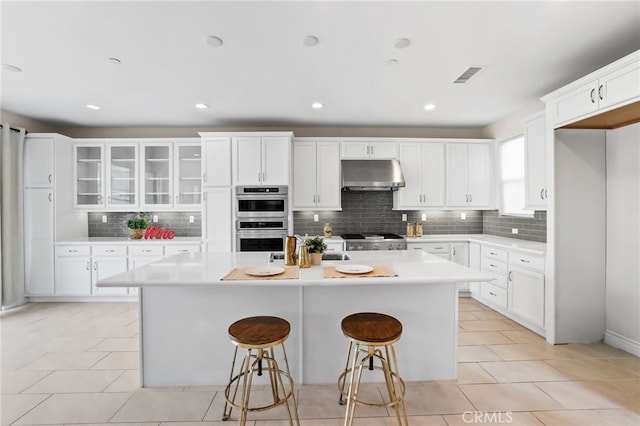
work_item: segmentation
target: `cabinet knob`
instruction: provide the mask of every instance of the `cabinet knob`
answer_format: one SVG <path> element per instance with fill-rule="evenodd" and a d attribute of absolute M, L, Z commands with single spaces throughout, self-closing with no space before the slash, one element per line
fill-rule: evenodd
<path fill-rule="evenodd" d="M 52 174 L 50 174 L 49 173 L 48 178 L 49 183 L 52 183 Z"/>
<path fill-rule="evenodd" d="M 495 297 L 497 296 L 495 293 L 491 292 L 489 292 L 489 294 Z"/>
<path fill-rule="evenodd" d="M 530 261 L 525 259 L 520 259 L 521 262 L 526 263 L 530 263 Z"/>
<path fill-rule="evenodd" d="M 510 281 L 511 283 L 512 279 L 511 276 L 512 272 L 513 271 L 509 271 L 508 277 L 508 281 Z"/>
<path fill-rule="evenodd" d="M 601 100 L 605 99 L 603 97 L 602 90 L 603 92 L 603 85 L 600 85 L 598 89 L 598 96 L 600 100 Z"/>
<path fill-rule="evenodd" d="M 595 104 L 595 99 L 594 94 L 595 96 L 595 90 L 597 89 L 593 88 L 590 93 L 590 98 L 591 102 Z"/>
<path fill-rule="evenodd" d="M 544 199 L 544 188 L 542 188 L 540 192 L 540 198 L 543 199 Z"/>
<path fill-rule="evenodd" d="M 48 194 L 48 199 L 51 203 L 52 199 L 52 194 L 50 191 Z"/>

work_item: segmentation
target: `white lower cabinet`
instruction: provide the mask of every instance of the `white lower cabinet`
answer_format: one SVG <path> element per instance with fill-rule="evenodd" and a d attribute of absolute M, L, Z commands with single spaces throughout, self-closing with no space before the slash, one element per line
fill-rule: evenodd
<path fill-rule="evenodd" d="M 97 295 L 128 295 L 127 288 L 121 287 L 100 288 L 96 286 L 97 281 L 101 280 L 120 273 L 127 271 L 127 257 L 116 256 L 112 257 L 94 257 L 92 260 L 93 264 L 92 269 L 92 294 Z"/>
<path fill-rule="evenodd" d="M 327 246 L 326 252 L 340 252 L 344 251 L 344 240 L 340 239 L 326 239 L 325 237 L 324 242 Z"/>
<path fill-rule="evenodd" d="M 510 262 L 510 268 L 508 277 L 509 293 L 509 310 L 529 324 L 542 328 L 544 327 L 544 306 L 545 290 L 544 259 L 540 257 L 526 255 L 512 254 Z"/>
<path fill-rule="evenodd" d="M 481 271 L 481 251 L 480 244 L 471 242 L 469 244 L 469 268 L 475 271 Z M 475 297 L 480 297 L 480 288 L 481 284 L 478 282 L 468 282 L 470 294 Z"/>
<path fill-rule="evenodd" d="M 458 264 L 465 266 L 469 266 L 469 242 L 451 242 L 451 261 Z M 464 292 L 469 292 L 469 283 L 465 282 L 457 283 L 458 290 Z"/>
<path fill-rule="evenodd" d="M 494 277 L 494 281 L 481 283 L 480 298 L 490 306 L 506 310 L 507 308 L 507 299 L 508 251 L 490 246 L 482 246 L 481 251 L 481 270 L 490 274 Z"/>
<path fill-rule="evenodd" d="M 56 253 L 55 296 L 87 296 L 91 294 L 91 284 L 92 274 L 90 248 L 88 245 L 79 245 L 75 246 L 60 246 L 56 247 Z"/>

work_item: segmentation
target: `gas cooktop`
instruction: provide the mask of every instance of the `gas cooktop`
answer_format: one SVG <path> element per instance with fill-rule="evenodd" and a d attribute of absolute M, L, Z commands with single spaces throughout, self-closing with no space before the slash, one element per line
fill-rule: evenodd
<path fill-rule="evenodd" d="M 383 232 L 378 232 L 376 233 L 354 233 L 342 234 L 341 237 L 346 240 L 346 251 L 363 250 L 406 250 L 407 246 L 406 238 L 396 234 Z"/>
<path fill-rule="evenodd" d="M 401 240 L 404 238 L 401 236 L 396 234 L 390 233 L 378 232 L 380 233 L 354 233 L 342 234 L 341 237 L 346 240 L 370 240 L 379 239 L 383 240 L 387 239 L 394 240 Z"/>

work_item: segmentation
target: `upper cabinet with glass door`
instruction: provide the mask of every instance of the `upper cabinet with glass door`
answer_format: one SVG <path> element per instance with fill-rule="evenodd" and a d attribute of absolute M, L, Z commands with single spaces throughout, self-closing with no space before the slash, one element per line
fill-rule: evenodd
<path fill-rule="evenodd" d="M 106 204 L 106 209 L 115 209 L 119 210 L 138 206 L 138 177 L 137 173 L 138 169 L 138 148 L 137 144 L 106 144 L 107 155 Z"/>
<path fill-rule="evenodd" d="M 141 191 L 142 195 L 141 204 L 141 208 L 146 209 L 165 209 L 173 207 L 173 184 L 172 180 L 173 172 L 173 145 L 170 143 L 143 143 L 141 147 L 142 164 L 141 175 Z"/>
<path fill-rule="evenodd" d="M 175 193 L 175 206 L 181 210 L 194 208 L 199 209 L 201 205 L 202 191 L 201 143 L 187 143 L 177 142 L 174 146 L 175 169 L 174 170 L 175 177 L 174 181 Z"/>
<path fill-rule="evenodd" d="M 75 191 L 74 206 L 76 208 L 93 209 L 104 208 L 105 204 L 104 165 L 104 144 L 76 144 L 74 148 L 74 187 Z"/>

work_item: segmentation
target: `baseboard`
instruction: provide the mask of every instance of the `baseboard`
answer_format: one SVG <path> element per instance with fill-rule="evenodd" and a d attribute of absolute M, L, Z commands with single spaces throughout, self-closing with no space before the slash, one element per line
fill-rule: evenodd
<path fill-rule="evenodd" d="M 29 302 L 33 303 L 50 302 L 124 302 L 137 302 L 139 298 L 135 295 L 129 295 L 125 296 L 56 296 L 29 296 Z"/>
<path fill-rule="evenodd" d="M 604 342 L 609 345 L 617 348 L 634 355 L 640 357 L 640 342 L 635 341 L 619 334 L 608 330 L 605 333 Z"/>

